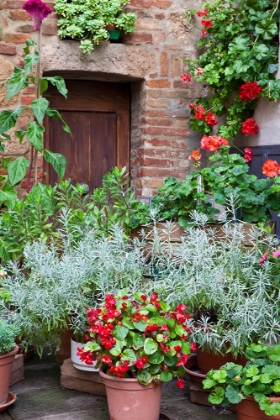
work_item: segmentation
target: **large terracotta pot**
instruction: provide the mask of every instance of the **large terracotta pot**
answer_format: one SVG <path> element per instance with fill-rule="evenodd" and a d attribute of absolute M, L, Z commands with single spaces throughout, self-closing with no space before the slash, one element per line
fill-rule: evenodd
<path fill-rule="evenodd" d="M 197 358 L 197 365 L 201 373 L 205 374 L 212 369 L 219 369 L 223 365 L 229 362 L 232 362 L 238 364 L 245 365 L 247 360 L 244 355 L 239 355 L 235 359 L 232 353 L 228 353 L 225 355 L 218 354 L 214 354 L 211 350 L 207 351 L 201 349 L 203 348 L 198 348 L 196 352 Z"/>
<path fill-rule="evenodd" d="M 10 379 L 11 377 L 12 365 L 14 358 L 19 349 L 20 348 L 16 345 L 14 349 L 8 353 L 7 353 L 0 355 L 0 406 L 6 403 L 8 399 L 9 389 Z"/>
<path fill-rule="evenodd" d="M 280 413 L 276 416 L 267 416 L 259 407 L 258 403 L 256 402 L 255 401 L 253 397 L 249 395 L 243 400 L 235 406 L 237 416 L 237 420 L 269 420 L 275 419 L 279 420 L 280 418 Z M 280 402 L 280 397 L 278 398 L 270 398 L 271 401 L 275 401 Z"/>
<path fill-rule="evenodd" d="M 160 406 L 162 391 L 162 383 L 156 383 L 152 382 L 149 386 L 144 386 L 138 383 L 136 379 L 131 378 L 119 378 L 110 376 L 101 371 L 99 373 L 102 378 L 106 389 L 108 404 L 110 420 L 159 420 L 160 416 Z"/>

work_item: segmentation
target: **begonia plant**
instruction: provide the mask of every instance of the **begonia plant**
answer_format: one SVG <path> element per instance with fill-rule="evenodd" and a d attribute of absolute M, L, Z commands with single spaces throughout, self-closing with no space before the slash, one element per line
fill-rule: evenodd
<path fill-rule="evenodd" d="M 191 317 L 186 311 L 186 305 L 180 304 L 174 309 L 168 304 L 159 300 L 157 293 L 152 293 L 150 297 L 143 294 L 136 294 L 130 298 L 122 291 L 116 295 L 108 294 L 104 302 L 100 307 L 87 309 L 89 327 L 86 337 L 86 345 L 78 350 L 81 359 L 89 365 L 97 361 L 96 367 L 100 367 L 106 374 L 123 378 L 136 378 L 139 383 L 147 385 L 154 381 L 168 382 L 174 377 L 178 378 L 176 385 L 182 389 L 185 381 L 181 378 L 184 374 L 183 366 L 187 362 L 190 352 L 195 349 L 194 343 L 189 342 L 189 335 L 190 331 L 185 322 Z"/>

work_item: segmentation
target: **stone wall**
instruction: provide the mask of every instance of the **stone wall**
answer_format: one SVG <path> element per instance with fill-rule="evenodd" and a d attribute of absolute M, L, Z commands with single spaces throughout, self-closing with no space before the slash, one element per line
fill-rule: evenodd
<path fill-rule="evenodd" d="M 183 57 L 194 58 L 196 54 L 196 42 L 201 32 L 190 26 L 184 16 L 184 10 L 191 8 L 199 9 L 203 1 L 197 0 L 132 0 L 128 8 L 137 14 L 136 31 L 132 34 L 125 36 L 122 44 L 100 44 L 91 54 L 82 54 L 77 41 L 61 40 L 57 37 L 57 16 L 53 13 L 44 20 L 42 27 L 42 70 L 44 74 L 63 74 L 65 79 L 82 77 L 93 80 L 102 80 L 127 81 L 131 82 L 132 99 L 131 120 L 131 174 L 138 196 L 148 200 L 167 175 L 183 179 L 189 168 L 188 156 L 193 148 L 198 145 L 199 135 L 190 132 L 188 124 L 189 112 L 188 104 L 201 95 L 203 87 L 194 82 L 188 83 L 183 82 L 180 77 L 183 71 Z M 0 44 L 0 82 L 4 81 L 12 71 L 13 65 L 21 66 L 25 39 L 31 37 L 36 40 L 37 35 L 34 31 L 32 22 L 28 14 L 22 10 L 23 0 L 0 0 L 1 21 Z M 21 94 L 6 103 L 3 89 L 0 98 L 0 109 L 11 109 L 20 104 L 29 104 L 34 98 L 33 86 L 30 86 Z M 29 153 L 27 142 L 20 144 L 14 140 L 6 149 L 6 154 L 13 156 Z M 19 120 L 19 124 L 23 129 L 31 117 L 25 113 Z M 51 8 L 54 2 L 46 2 Z M 26 187 L 23 180 L 22 188 Z"/>

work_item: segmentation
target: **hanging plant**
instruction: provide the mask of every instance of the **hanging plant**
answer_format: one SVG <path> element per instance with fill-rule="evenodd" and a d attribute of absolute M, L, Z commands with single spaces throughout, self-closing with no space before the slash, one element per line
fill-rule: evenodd
<path fill-rule="evenodd" d="M 217 134 L 229 140 L 233 140 L 240 131 L 246 135 L 255 135 L 259 129 L 256 121 L 252 118 L 258 97 L 265 97 L 271 101 L 278 101 L 280 97 L 280 80 L 275 78 L 278 67 L 278 51 L 279 45 L 278 34 L 279 30 L 278 25 L 280 13 L 279 8 L 279 0 L 217 0 L 212 3 L 206 2 L 202 11 L 190 10 L 186 11 L 186 15 L 189 21 L 193 23 L 195 15 L 201 18 L 202 31 L 197 45 L 200 53 L 198 59 L 192 60 L 186 60 L 186 69 L 181 78 L 188 83 L 194 78 L 199 82 L 206 83 L 211 91 L 208 98 L 199 98 L 196 104 L 190 104 L 191 113 L 190 128 L 205 135 Z M 224 123 L 219 124 L 218 117 L 223 117 Z"/>

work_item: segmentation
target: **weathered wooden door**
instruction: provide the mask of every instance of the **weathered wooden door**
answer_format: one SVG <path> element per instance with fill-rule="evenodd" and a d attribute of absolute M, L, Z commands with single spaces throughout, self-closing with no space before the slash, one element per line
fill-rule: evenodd
<path fill-rule="evenodd" d="M 67 161 L 65 179 L 70 178 L 73 183 L 83 183 L 88 185 L 90 192 L 95 188 L 101 186 L 102 176 L 115 166 L 121 167 L 125 166 L 129 172 L 130 136 L 130 84 L 72 80 L 65 80 L 68 91 L 67 99 L 60 95 L 54 87 L 50 87 L 44 96 L 50 101 L 51 108 L 56 109 L 61 113 L 64 119 L 70 127 L 73 135 L 72 139 L 62 128 L 61 122 L 52 118 L 46 118 L 45 125 L 45 145 L 46 149 L 63 154 Z M 44 162 L 44 182 L 53 185 L 58 181 L 58 176 L 51 166 Z"/>

